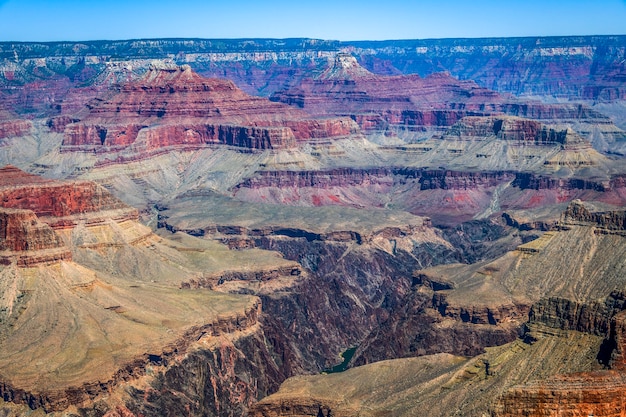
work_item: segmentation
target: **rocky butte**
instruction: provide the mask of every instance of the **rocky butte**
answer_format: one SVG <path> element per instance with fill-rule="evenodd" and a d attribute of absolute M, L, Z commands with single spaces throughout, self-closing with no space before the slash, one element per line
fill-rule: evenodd
<path fill-rule="evenodd" d="M 425 137 L 425 132 L 437 131 L 452 125 L 466 116 L 510 115 L 553 123 L 575 122 L 585 125 L 581 129 L 588 131 L 595 125 L 611 137 L 614 127 L 610 119 L 586 105 L 576 104 L 547 104 L 537 100 L 521 99 L 508 94 L 499 93 L 480 86 L 473 81 L 456 79 L 448 73 L 433 73 L 423 78 L 418 75 L 377 75 L 363 68 L 352 55 L 339 53 L 332 65 L 315 78 L 306 78 L 289 89 L 277 91 L 270 96 L 271 101 L 283 102 L 301 108 L 314 115 L 348 115 L 357 122 L 363 130 L 371 134 L 383 132 L 387 137 L 399 134 L 405 138 Z"/>
<path fill-rule="evenodd" d="M 92 100 L 87 106 L 86 115 L 78 115 L 80 121 L 68 124 L 65 128 L 61 152 L 80 151 L 98 153 L 124 151 L 143 157 L 175 147 L 186 149 L 195 149 L 217 144 L 230 145 L 250 149 L 278 149 L 293 148 L 298 143 L 310 140 L 343 137 L 356 133 L 358 129 L 351 120 L 338 118 L 313 119 L 306 113 L 257 97 L 251 96 L 238 89 L 231 81 L 220 79 L 206 79 L 193 72 L 189 66 L 176 67 L 152 67 L 140 80 L 118 86 L 109 96 Z M 52 120 L 55 129 L 60 130 L 59 124 Z"/>

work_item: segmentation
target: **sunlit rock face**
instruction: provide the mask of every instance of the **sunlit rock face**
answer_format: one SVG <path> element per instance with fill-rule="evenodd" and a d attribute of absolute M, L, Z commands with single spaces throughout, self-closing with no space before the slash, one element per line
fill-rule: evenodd
<path fill-rule="evenodd" d="M 452 125 L 467 116 L 509 115 L 546 121 L 558 122 L 575 120 L 587 123 L 611 124 L 610 120 L 588 107 L 580 104 L 548 104 L 535 100 L 521 99 L 481 87 L 473 81 L 456 79 L 447 72 L 431 74 L 423 78 L 417 75 L 397 75 L 389 76 L 377 75 L 360 66 L 355 57 L 347 54 L 338 54 L 331 65 L 317 77 L 305 79 L 288 89 L 275 92 L 269 99 L 297 106 L 315 115 L 350 115 L 367 132 L 386 131 L 388 135 L 399 130 L 421 132 Z"/>
<path fill-rule="evenodd" d="M 65 125 L 62 152 L 80 151 L 101 153 L 128 150 L 136 154 L 149 155 L 166 148 L 193 149 L 221 144 L 251 149 L 281 149 L 294 147 L 300 142 L 315 139 L 342 138 L 359 132 L 356 124 L 348 119 L 334 118 L 321 120 L 312 118 L 305 113 L 287 106 L 249 95 L 237 88 L 231 81 L 219 79 L 206 79 L 193 72 L 189 67 L 154 66 L 139 81 L 121 85 L 108 96 L 91 101 L 84 117 L 78 123 L 69 123 L 64 119 L 57 122 L 52 118 L 51 126 L 59 130 Z"/>

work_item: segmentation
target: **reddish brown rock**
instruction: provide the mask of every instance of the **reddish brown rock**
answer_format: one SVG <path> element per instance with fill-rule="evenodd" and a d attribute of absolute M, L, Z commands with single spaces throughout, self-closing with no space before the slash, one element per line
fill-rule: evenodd
<path fill-rule="evenodd" d="M 608 417 L 621 417 L 626 416 L 626 375 L 620 372 L 608 371 L 607 372 L 585 373 L 556 377 L 550 381 L 533 383 L 510 389 L 499 400 L 492 415 L 498 417 L 531 416 L 554 416 L 577 417 L 599 416 Z"/>
<path fill-rule="evenodd" d="M 358 132 L 358 126 L 349 118 L 313 119 L 304 112 L 279 103 L 273 103 L 263 98 L 250 96 L 239 89 L 230 81 L 218 79 L 206 79 L 193 72 L 188 66 L 169 68 L 152 68 L 141 81 L 120 85 L 107 97 L 92 100 L 88 106 L 88 112 L 79 123 L 67 124 L 62 151 L 110 152 L 128 148 L 143 155 L 173 146 L 193 149 L 211 144 L 222 144 L 246 148 L 261 149 L 292 148 L 298 141 L 344 137 Z"/>
<path fill-rule="evenodd" d="M 41 222 L 31 210 L 0 208 L 0 264 L 16 263 L 19 267 L 32 266 L 37 264 L 71 259 L 71 252 L 63 243 L 59 237 L 50 226 Z"/>
<path fill-rule="evenodd" d="M 48 128 L 53 132 L 58 133 L 63 133 L 65 129 L 68 124 L 77 122 L 80 120 L 75 118 L 67 116 L 59 116 L 48 119 L 47 124 Z"/>
<path fill-rule="evenodd" d="M 99 212 L 115 210 L 116 216 L 128 218 L 137 218 L 138 214 L 136 209 L 131 208 L 110 194 L 107 190 L 95 183 L 87 181 L 78 181 L 72 182 L 50 180 L 26 173 L 13 166 L 7 166 L 0 169 L 0 207 L 28 210 L 32 210 L 37 216 L 42 217 L 44 221 L 54 227 L 72 226 L 79 218 L 97 217 Z"/>
<path fill-rule="evenodd" d="M 357 64 L 355 57 L 345 54 L 338 54 L 334 64 L 317 78 L 305 80 L 296 88 L 273 94 L 270 99 L 300 107 L 315 115 L 349 115 L 358 122 L 363 129 L 376 130 L 383 128 L 388 124 L 400 124 L 410 126 L 449 126 L 469 113 L 485 114 L 482 108 L 485 103 L 500 102 L 504 99 L 497 93 L 479 87 L 471 81 L 459 81 L 446 74 L 435 74 L 423 79 L 417 75 L 403 76 L 383 76 L 372 74 Z"/>
<path fill-rule="evenodd" d="M 0 139 L 12 137 L 18 137 L 26 135 L 31 131 L 33 126 L 31 121 L 27 120 L 12 120 L 0 122 Z"/>
<path fill-rule="evenodd" d="M 269 99 L 299 107 L 314 115 L 350 115 L 365 131 L 386 130 L 389 125 L 399 125 L 410 130 L 422 130 L 428 127 L 450 126 L 466 116 L 481 116 L 503 114 L 542 120 L 586 120 L 591 119 L 605 123 L 610 123 L 609 119 L 586 106 L 578 104 L 547 104 L 536 101 L 522 100 L 481 87 L 473 81 L 456 79 L 448 73 L 435 73 L 423 78 L 417 75 L 404 75 L 384 76 L 371 73 L 360 66 L 353 56 L 346 54 L 338 54 L 333 65 L 315 79 L 304 79 L 299 86 L 274 93 Z M 532 139 L 541 139 L 540 132 L 533 132 Z M 544 140 L 556 139 L 547 135 Z"/>

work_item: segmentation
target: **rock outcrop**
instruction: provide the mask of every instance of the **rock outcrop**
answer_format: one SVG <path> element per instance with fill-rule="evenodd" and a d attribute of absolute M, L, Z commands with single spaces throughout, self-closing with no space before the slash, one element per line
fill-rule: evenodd
<path fill-rule="evenodd" d="M 52 119 L 52 127 L 66 125 L 61 152 L 80 151 L 102 153 L 109 153 L 127 149 L 139 157 L 145 157 L 168 148 L 196 149 L 214 144 L 222 144 L 251 149 L 281 149 L 294 147 L 296 143 L 313 139 L 326 139 L 344 137 L 358 133 L 358 128 L 351 120 L 336 118 L 323 120 L 313 119 L 307 114 L 284 105 L 270 102 L 266 99 L 251 96 L 238 89 L 231 81 L 216 79 L 206 79 L 193 72 L 189 66 L 177 67 L 151 67 L 141 80 L 120 85 L 106 97 L 95 99 L 88 104 L 88 111 L 80 122 L 67 124 L 65 119 Z"/>
<path fill-rule="evenodd" d="M 540 323 L 554 329 L 569 330 L 600 335 L 606 337 L 596 357 L 611 370 L 558 375 L 545 379 L 537 380 L 509 388 L 493 405 L 493 416 L 553 415 L 590 416 L 620 416 L 626 413 L 623 397 L 626 390 L 626 377 L 624 373 L 624 327 L 623 322 L 625 305 L 623 292 L 614 292 L 604 302 L 578 303 L 566 299 L 554 298 L 543 300 L 533 306 L 529 316 L 529 324 Z M 531 344 L 537 340 L 531 335 L 527 335 Z"/>
<path fill-rule="evenodd" d="M 567 208 L 563 214 L 562 219 L 563 223 L 568 224 L 585 224 L 594 226 L 611 231 L 626 231 L 626 211 L 621 210 L 607 211 L 592 211 L 587 208 L 584 203 L 579 200 L 574 200 Z"/>
<path fill-rule="evenodd" d="M 570 147 L 579 146 L 585 146 L 590 149 L 592 145 L 569 128 L 560 129 L 548 126 L 531 118 L 522 118 L 510 116 L 506 117 L 485 117 L 467 116 L 453 126 L 446 132 L 446 136 L 462 139 L 471 139 L 495 137 L 500 140 L 513 141 L 523 144 L 544 145 L 561 145 Z"/>
<path fill-rule="evenodd" d="M 7 208 L 31 210 L 40 218 L 54 228 L 75 225 L 78 220 L 93 217 L 95 222 L 102 212 L 109 212 L 107 215 L 119 218 L 137 219 L 138 214 L 136 209 L 131 208 L 113 196 L 104 188 L 91 181 L 60 181 L 50 180 L 26 173 L 13 166 L 6 166 L 0 169 L 0 206 Z"/>
<path fill-rule="evenodd" d="M 98 224 L 113 218 L 119 221 L 126 220 L 136 220 L 138 216 L 137 210 L 126 205 L 110 194 L 107 190 L 92 182 L 82 181 L 59 181 L 49 180 L 24 172 L 13 166 L 0 167 L 0 257 L 3 264 L 16 263 L 19 268 L 38 264 L 72 259 L 71 251 L 54 229 L 73 228 L 77 223 Z"/>
<path fill-rule="evenodd" d="M 626 405 L 624 401 L 624 394 L 626 390 L 626 377 L 623 373 L 613 372 L 600 372 L 575 375 L 559 376 L 549 381 L 530 383 L 522 387 L 510 388 L 495 407 L 493 415 L 499 417 L 506 417 L 536 415 L 591 416 L 597 416 L 618 417 L 626 414 Z"/>
<path fill-rule="evenodd" d="M 32 211 L 16 209 L 0 208 L 0 263 L 7 265 L 14 263 L 19 267 L 28 267 L 44 263 L 55 262 L 63 260 L 71 260 L 71 251 L 62 241 L 50 226 L 40 221 Z"/>
<path fill-rule="evenodd" d="M 522 100 L 480 87 L 472 81 L 455 79 L 448 73 L 436 73 L 423 78 L 416 75 L 396 76 L 375 75 L 361 67 L 352 55 L 338 54 L 333 65 L 315 79 L 305 79 L 296 87 L 274 93 L 269 99 L 300 107 L 315 115 L 350 115 L 366 132 L 407 130 L 419 132 L 438 127 L 450 126 L 467 116 L 508 115 L 557 123 L 576 121 L 611 125 L 610 119 L 586 106 L 578 104 L 546 104 L 536 101 Z M 566 132 L 539 131 L 538 126 L 507 121 L 504 127 L 500 121 L 491 134 L 497 134 L 503 129 L 502 139 L 509 140 L 533 141 L 539 144 L 546 142 L 564 142 Z"/>
<path fill-rule="evenodd" d="M 33 127 L 32 122 L 28 120 L 21 120 L 1 121 L 0 119 L 0 139 L 12 137 L 20 137 L 30 133 Z"/>

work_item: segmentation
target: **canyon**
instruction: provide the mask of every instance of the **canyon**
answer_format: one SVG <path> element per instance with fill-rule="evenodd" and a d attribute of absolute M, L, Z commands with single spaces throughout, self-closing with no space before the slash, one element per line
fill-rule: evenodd
<path fill-rule="evenodd" d="M 35 43 L 0 43 L 0 400 L 0 414 L 116 417 L 176 415 L 218 416 L 459 415 L 623 415 L 623 332 L 626 218 L 626 118 L 623 113 L 625 36 L 346 42 L 303 39 L 271 40 L 154 40 Z"/>

